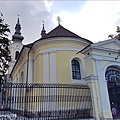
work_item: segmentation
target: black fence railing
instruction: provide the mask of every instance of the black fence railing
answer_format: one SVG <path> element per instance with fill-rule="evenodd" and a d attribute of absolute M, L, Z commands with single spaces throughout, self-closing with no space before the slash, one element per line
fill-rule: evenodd
<path fill-rule="evenodd" d="M 93 117 L 92 103 L 91 98 L 90 89 L 88 86 L 84 85 L 63 84 L 45 84 L 29 83 L 31 84 L 17 83 L 12 84 L 10 83 L 6 83 L 8 84 L 3 84 L 1 88 L 0 105 L 0 114 L 17 114 L 19 120 L 27 120 L 31 119 L 32 120 L 60 120 L 64 119 L 64 120 L 68 119 L 69 120 L 91 118 Z"/>

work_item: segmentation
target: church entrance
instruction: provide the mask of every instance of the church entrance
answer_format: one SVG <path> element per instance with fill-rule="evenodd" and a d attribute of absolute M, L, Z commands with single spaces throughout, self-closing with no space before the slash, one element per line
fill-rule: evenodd
<path fill-rule="evenodd" d="M 110 102 L 111 107 L 111 111 L 114 119 L 120 119 L 120 68 L 113 66 L 111 66 L 107 68 L 105 75 L 105 77 L 107 81 L 108 90 Z"/>

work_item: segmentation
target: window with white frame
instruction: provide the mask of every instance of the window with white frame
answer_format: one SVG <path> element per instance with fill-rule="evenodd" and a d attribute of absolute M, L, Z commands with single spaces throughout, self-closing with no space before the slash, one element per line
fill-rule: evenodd
<path fill-rule="evenodd" d="M 74 58 L 71 62 L 72 70 L 72 79 L 80 80 L 81 78 L 80 65 L 79 61 L 75 59 Z"/>
<path fill-rule="evenodd" d="M 15 59 L 16 61 L 19 55 L 19 51 L 16 51 L 15 55 Z"/>

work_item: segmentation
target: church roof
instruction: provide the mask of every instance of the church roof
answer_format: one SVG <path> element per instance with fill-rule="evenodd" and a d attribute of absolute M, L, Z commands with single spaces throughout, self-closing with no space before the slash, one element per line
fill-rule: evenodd
<path fill-rule="evenodd" d="M 91 44 L 93 43 L 91 41 L 81 37 L 74 33 L 65 28 L 59 24 L 59 25 L 48 33 L 47 34 L 43 34 L 45 35 L 43 36 L 39 39 L 33 42 L 34 43 L 26 44 L 25 47 L 29 47 L 29 48 L 33 46 L 34 44 L 35 43 L 41 40 L 47 39 L 48 38 L 61 37 L 69 37 L 82 39 L 86 41 Z"/>
<path fill-rule="evenodd" d="M 80 38 L 85 40 L 91 43 L 92 43 L 92 42 L 86 39 L 81 37 L 74 33 L 68 30 L 59 24 L 58 26 L 48 33 L 41 38 L 40 40 L 48 38 L 59 37 L 69 37 Z"/>

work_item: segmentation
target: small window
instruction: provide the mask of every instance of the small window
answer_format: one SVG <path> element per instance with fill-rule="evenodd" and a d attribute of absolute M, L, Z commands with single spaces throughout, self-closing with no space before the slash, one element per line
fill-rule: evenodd
<path fill-rule="evenodd" d="M 15 59 L 16 61 L 19 55 L 19 51 L 16 51 L 15 55 Z"/>
<path fill-rule="evenodd" d="M 79 79 L 80 80 L 81 79 L 80 66 L 79 62 L 76 60 L 72 60 L 72 64 L 71 62 L 72 66 L 72 78 L 75 79 Z"/>

